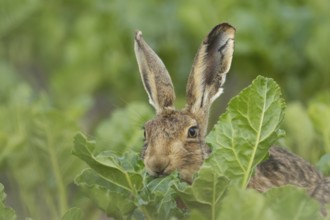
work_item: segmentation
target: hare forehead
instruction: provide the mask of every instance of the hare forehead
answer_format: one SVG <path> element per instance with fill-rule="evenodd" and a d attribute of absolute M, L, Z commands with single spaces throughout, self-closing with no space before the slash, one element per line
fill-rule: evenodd
<path fill-rule="evenodd" d="M 182 112 L 178 111 L 172 111 L 174 112 L 170 113 L 158 115 L 152 120 L 148 121 L 145 125 L 147 132 L 153 134 L 158 135 L 160 134 L 164 136 L 168 136 L 169 138 L 173 136 L 177 136 L 179 133 L 186 132 L 186 129 L 192 126 L 197 126 L 197 121 L 191 116 L 187 113 Z"/>

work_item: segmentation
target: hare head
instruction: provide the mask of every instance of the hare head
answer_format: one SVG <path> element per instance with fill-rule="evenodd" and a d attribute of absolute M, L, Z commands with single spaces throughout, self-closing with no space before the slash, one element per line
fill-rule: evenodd
<path fill-rule="evenodd" d="M 208 153 L 208 148 L 205 143 L 205 139 L 207 128 L 209 110 L 212 103 L 222 92 L 221 86 L 225 83 L 226 75 L 230 68 L 233 54 L 235 30 L 231 25 L 224 23 L 215 26 L 203 41 L 195 57 L 186 88 L 186 93 L 187 103 L 184 109 L 180 110 L 176 110 L 174 106 L 175 96 L 174 88 L 169 74 L 164 64 L 154 51 L 147 44 L 142 37 L 142 33 L 137 31 L 135 37 L 135 52 L 140 73 L 144 87 L 149 97 L 149 101 L 156 111 L 156 116 L 151 120 L 145 123 L 144 127 L 145 131 L 145 144 L 142 155 L 146 170 L 149 175 L 157 177 L 169 174 L 174 171 L 177 170 L 182 180 L 191 183 L 193 179 L 193 174 L 198 171 Z"/>

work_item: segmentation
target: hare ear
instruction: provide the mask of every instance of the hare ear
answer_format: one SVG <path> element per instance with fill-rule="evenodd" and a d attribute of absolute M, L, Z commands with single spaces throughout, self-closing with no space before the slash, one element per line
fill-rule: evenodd
<path fill-rule="evenodd" d="M 157 113 L 161 113 L 165 108 L 174 108 L 174 104 L 175 96 L 173 85 L 169 74 L 165 66 L 161 60 L 153 50 L 149 46 L 142 37 L 142 32 L 137 30 L 135 37 L 135 53 L 140 73 L 143 83 L 145 89 L 148 94 L 149 98 L 149 103 L 155 108 Z"/>
<path fill-rule="evenodd" d="M 188 110 L 194 113 L 198 112 L 201 110 L 208 111 L 212 103 L 222 92 L 221 86 L 224 84 L 226 75 L 230 68 L 234 49 L 235 28 L 226 23 L 216 25 L 213 29 L 206 37 L 203 41 L 195 57 L 191 72 L 188 80 L 187 89 L 187 98 Z"/>

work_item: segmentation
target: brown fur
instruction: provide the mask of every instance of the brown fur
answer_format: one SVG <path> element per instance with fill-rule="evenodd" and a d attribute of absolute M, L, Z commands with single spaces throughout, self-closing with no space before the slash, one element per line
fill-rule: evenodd
<path fill-rule="evenodd" d="M 203 162 L 204 157 L 203 152 L 204 141 L 199 133 L 196 138 L 189 138 L 187 135 L 189 127 L 198 126 L 196 119 L 189 113 L 184 111 L 171 110 L 167 110 L 156 116 L 157 117 L 152 120 L 145 123 L 145 134 L 146 132 L 145 142 L 146 148 L 143 153 L 143 157 L 146 169 L 148 173 L 154 176 L 160 176 L 168 174 L 176 170 L 179 170 L 181 178 L 188 182 L 192 182 L 192 174 L 198 171 Z"/>
<path fill-rule="evenodd" d="M 280 147 L 272 146 L 269 150 L 269 158 L 256 167 L 255 174 L 251 178 L 248 187 L 253 188 L 261 192 L 264 192 L 271 188 L 287 185 L 294 185 L 305 189 L 310 196 L 320 202 L 321 206 L 324 206 L 325 204 L 330 202 L 330 178 L 326 177 L 326 178 L 313 166 L 308 162 L 300 157 Z M 322 209 L 322 213 L 326 214 L 324 207 Z"/>
<path fill-rule="evenodd" d="M 213 28 L 203 41 L 195 57 L 186 88 L 187 104 L 183 110 L 176 110 L 174 106 L 175 95 L 170 76 L 162 61 L 143 39 L 140 30 L 135 35 L 135 51 L 142 80 L 149 97 L 149 101 L 154 107 L 157 113 L 155 118 L 145 123 L 145 144 L 142 155 L 146 171 L 151 175 L 156 177 L 166 175 L 177 170 L 184 181 L 191 183 L 193 179 L 193 174 L 198 171 L 209 152 L 205 140 L 209 110 L 213 101 L 221 94 L 226 75 L 230 68 L 234 47 L 235 28 L 225 23 Z M 291 184 L 306 189 L 309 195 L 317 200 L 323 205 L 330 202 L 330 178 L 325 178 L 311 165 L 303 159 L 279 147 L 271 147 L 269 151 L 269 159 L 258 165 L 249 183 L 248 187 L 264 192 L 270 188 Z M 196 128 L 197 137 L 189 137 L 189 131 Z"/>
<path fill-rule="evenodd" d="M 201 166 L 205 157 L 209 151 L 205 144 L 204 140 L 206 133 L 209 109 L 213 100 L 221 94 L 221 87 L 225 80 L 225 76 L 230 67 L 233 53 L 235 28 L 225 23 L 216 26 L 206 37 L 202 43 L 196 56 L 188 81 L 187 88 L 187 104 L 185 108 L 181 110 L 176 110 L 173 104 L 175 99 L 175 95 L 170 76 L 163 63 L 157 55 L 148 45 L 144 40 L 140 31 L 137 32 L 135 38 L 135 52 L 141 76 L 145 89 L 148 94 L 150 103 L 155 109 L 157 114 L 155 118 L 145 123 L 145 145 L 142 154 L 146 171 L 153 176 L 162 176 L 178 170 L 181 178 L 188 182 L 192 182 L 193 175 Z M 189 129 L 194 129 L 197 133 L 196 137 L 189 137 Z"/>

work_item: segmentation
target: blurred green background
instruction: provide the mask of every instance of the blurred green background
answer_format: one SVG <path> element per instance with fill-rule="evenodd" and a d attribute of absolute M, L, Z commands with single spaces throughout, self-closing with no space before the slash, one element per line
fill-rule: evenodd
<path fill-rule="evenodd" d="M 31 217 L 35 219 L 58 219 L 72 206 L 84 207 L 86 219 L 103 219 L 103 214 L 73 185 L 74 178 L 85 165 L 71 154 L 73 137 L 76 132 L 83 131 L 107 149 L 122 151 L 127 148 L 140 151 L 142 134 L 140 128 L 145 120 L 152 117 L 153 109 L 147 105 L 147 96 L 141 83 L 133 49 L 133 37 L 136 30 L 142 30 L 145 39 L 161 57 L 170 72 L 178 98 L 177 105 L 184 106 L 185 85 L 195 53 L 205 35 L 218 23 L 228 22 L 236 28 L 236 38 L 234 58 L 225 86 L 225 93 L 213 106 L 210 126 L 225 109 L 227 102 L 258 75 L 274 78 L 280 85 L 288 105 L 283 127 L 288 136 L 280 142 L 316 165 L 325 173 L 330 174 L 326 158 L 330 152 L 330 12 L 330 0 L 259 1 L 211 0 L 198 1 L 124 0 L 75 0 L 63 1 L 21 0 L 0 0 L 0 181 L 4 184 L 7 195 L 6 203 L 15 209 L 19 218 Z"/>

